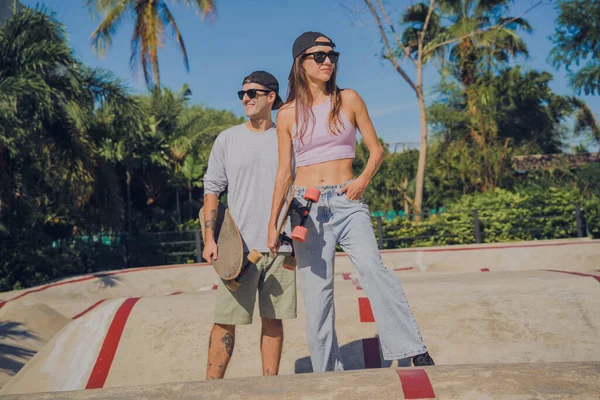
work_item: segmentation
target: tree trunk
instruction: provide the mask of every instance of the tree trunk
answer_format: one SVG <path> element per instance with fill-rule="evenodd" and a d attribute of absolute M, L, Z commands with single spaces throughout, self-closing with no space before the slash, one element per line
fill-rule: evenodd
<path fill-rule="evenodd" d="M 13 195 L 12 192 L 11 177 L 5 164 L 5 159 L 4 155 L 5 149 L 1 142 L 0 144 L 0 215 L 4 214 L 3 213 L 3 208 L 11 209 L 12 203 L 12 199 Z"/>
<path fill-rule="evenodd" d="M 178 223 L 181 224 L 182 222 L 181 216 L 180 199 L 178 188 L 175 188 L 176 196 L 176 210 L 178 218 Z"/>
<path fill-rule="evenodd" d="M 130 188 L 131 184 L 131 174 L 128 167 L 127 167 L 126 176 L 127 198 L 127 210 L 128 220 L 128 233 L 131 234 L 132 232 L 132 221 L 131 202 L 131 192 Z"/>
<path fill-rule="evenodd" d="M 416 190 L 414 202 L 415 221 L 421 222 L 423 194 L 427 151 L 427 120 L 425 100 L 421 88 L 418 95 L 420 115 L 421 131 L 417 174 L 416 179 Z"/>
<path fill-rule="evenodd" d="M 160 92 L 160 78 L 159 71 L 158 58 L 158 54 L 155 54 L 155 55 L 152 59 L 154 76 L 155 86 Z"/>
<path fill-rule="evenodd" d="M 409 213 L 410 213 L 408 197 L 407 193 L 408 185 L 408 178 L 405 178 L 402 186 L 403 190 L 403 195 L 404 211 L 406 216 L 408 217 Z"/>
<path fill-rule="evenodd" d="M 188 183 L 188 194 L 189 216 L 189 220 L 191 220 L 193 219 L 192 212 L 192 187 L 191 183 Z"/>

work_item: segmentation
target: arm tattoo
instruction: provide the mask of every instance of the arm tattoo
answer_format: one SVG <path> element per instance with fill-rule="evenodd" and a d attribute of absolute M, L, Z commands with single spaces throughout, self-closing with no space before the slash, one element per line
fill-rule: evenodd
<path fill-rule="evenodd" d="M 211 229 L 214 231 L 215 225 L 216 227 L 217 215 L 217 211 L 215 210 L 211 210 L 209 213 L 209 217 L 207 221 L 206 222 L 206 226 L 205 224 L 206 229 Z"/>
<path fill-rule="evenodd" d="M 224 344 L 226 348 L 226 350 L 229 356 L 231 356 L 233 351 L 234 343 L 234 339 L 232 335 L 228 332 L 223 336 L 221 340 Z"/>
<path fill-rule="evenodd" d="M 267 368 L 265 372 L 265 376 L 272 376 L 273 374 L 270 369 L 271 368 Z"/>

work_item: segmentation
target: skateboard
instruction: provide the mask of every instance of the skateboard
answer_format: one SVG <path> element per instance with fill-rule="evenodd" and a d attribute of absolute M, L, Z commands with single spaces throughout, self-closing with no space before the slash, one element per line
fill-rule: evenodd
<path fill-rule="evenodd" d="M 320 191 L 315 188 L 307 188 L 303 197 L 307 202 L 305 206 L 299 204 L 294 197 L 293 190 L 290 194 L 284 214 L 277 231 L 280 244 L 287 243 L 285 244 L 293 245 L 293 241 L 303 242 L 307 239 L 308 231 L 305 225 L 313 203 L 317 203 L 320 197 Z M 288 217 L 292 219 L 292 213 L 296 213 L 300 219 L 299 223 L 292 231 L 291 237 L 282 231 Z"/>
<path fill-rule="evenodd" d="M 239 281 L 245 270 L 247 263 L 244 259 L 244 250 L 241 235 L 229 211 L 223 204 L 219 202 L 217 212 L 217 218 L 214 230 L 214 235 L 218 248 L 218 258 L 211 263 L 218 276 L 224 280 L 224 284 L 232 291 L 236 291 L 241 285 Z M 262 258 L 262 254 L 253 248 L 246 258 L 255 265 Z M 205 244 L 206 238 L 204 212 L 204 207 L 201 207 L 199 214 L 203 241 Z"/>

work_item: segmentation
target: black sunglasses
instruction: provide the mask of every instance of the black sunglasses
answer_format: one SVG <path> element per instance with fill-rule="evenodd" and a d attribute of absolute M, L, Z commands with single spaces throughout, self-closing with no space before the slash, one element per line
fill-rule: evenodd
<path fill-rule="evenodd" d="M 314 59 L 316 63 L 322 63 L 325 61 L 326 57 L 330 57 L 329 58 L 332 63 L 337 63 L 340 54 L 341 53 L 332 51 L 328 52 L 321 51 L 317 51 L 317 52 L 308 53 L 304 54 L 305 58 L 311 55 L 313 55 Z"/>
<path fill-rule="evenodd" d="M 270 90 L 256 89 L 250 89 L 245 91 L 243 90 L 238 91 L 238 96 L 240 100 L 243 100 L 244 95 L 247 94 L 250 99 L 252 99 L 256 98 L 258 92 L 270 93 L 271 92 Z"/>

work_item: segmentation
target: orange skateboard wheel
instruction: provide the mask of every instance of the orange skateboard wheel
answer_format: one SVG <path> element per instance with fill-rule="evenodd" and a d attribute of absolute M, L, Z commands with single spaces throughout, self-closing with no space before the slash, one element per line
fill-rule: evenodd
<path fill-rule="evenodd" d="M 317 189 L 312 187 L 308 187 L 310 188 L 307 188 L 304 194 L 304 199 L 312 201 L 313 203 L 317 203 L 320 197 L 320 191 Z"/>
<path fill-rule="evenodd" d="M 251 263 L 256 264 L 262 259 L 263 255 L 255 249 L 252 249 L 248 255 L 247 258 Z"/>
<path fill-rule="evenodd" d="M 292 239 L 300 242 L 304 242 L 306 239 L 308 232 L 307 228 L 306 228 L 302 226 L 297 226 L 297 227 L 293 229 L 291 237 L 292 237 Z"/>

